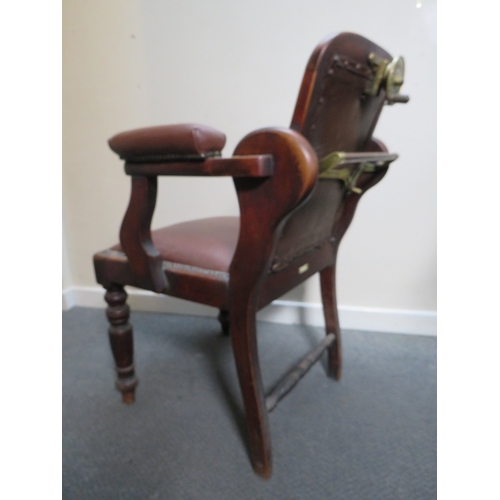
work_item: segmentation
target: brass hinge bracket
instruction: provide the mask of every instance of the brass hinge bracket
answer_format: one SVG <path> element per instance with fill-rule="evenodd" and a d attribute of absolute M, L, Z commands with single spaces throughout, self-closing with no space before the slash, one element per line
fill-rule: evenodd
<path fill-rule="evenodd" d="M 374 53 L 370 53 L 368 58 L 370 65 L 374 68 L 375 74 L 373 79 L 365 90 L 368 95 L 374 96 L 378 95 L 380 89 L 385 76 L 386 69 L 390 61 L 382 58 L 378 56 Z"/>
<path fill-rule="evenodd" d="M 373 79 L 369 84 L 365 91 L 369 96 L 377 96 L 384 85 L 386 93 L 386 100 L 388 104 L 393 104 L 397 102 L 404 103 L 409 102 L 409 97 L 399 93 L 404 81 L 404 73 L 405 69 L 403 57 L 399 56 L 390 61 L 382 58 L 371 52 L 368 58 L 370 64 L 374 69 L 375 74 Z"/>

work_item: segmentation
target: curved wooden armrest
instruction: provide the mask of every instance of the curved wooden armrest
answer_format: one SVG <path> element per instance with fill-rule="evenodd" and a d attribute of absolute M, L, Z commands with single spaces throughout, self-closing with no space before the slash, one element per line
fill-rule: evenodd
<path fill-rule="evenodd" d="M 137 163 L 125 163 L 126 173 L 132 176 L 132 190 L 129 205 L 123 220 L 120 232 L 120 242 L 129 262 L 130 267 L 137 282 L 144 288 L 159 292 L 167 292 L 169 287 L 162 269 L 162 260 L 151 239 L 151 223 L 156 202 L 157 190 L 157 175 L 202 175 L 229 176 L 242 179 L 260 179 L 272 176 L 274 169 L 273 155 L 267 154 L 257 154 L 254 155 L 235 156 L 231 158 L 209 158 L 203 161 L 191 162 Z"/>
<path fill-rule="evenodd" d="M 294 130 L 282 128 L 267 128 L 250 133 L 240 141 L 235 151 L 235 155 L 271 154 L 274 159 L 274 176 L 265 179 L 247 178 L 234 178 L 240 209 L 240 232 L 237 246 L 230 270 L 230 286 L 232 301 L 246 303 L 240 295 L 250 295 L 255 306 L 257 299 L 256 293 L 258 283 L 269 269 L 275 246 L 285 222 L 299 205 L 306 200 L 316 185 L 318 178 L 318 162 L 316 153 L 304 136 Z"/>
<path fill-rule="evenodd" d="M 269 154 L 234 156 L 230 158 L 224 158 L 216 157 L 208 158 L 203 161 L 185 162 L 175 161 L 171 162 L 151 163 L 125 163 L 125 172 L 129 175 L 155 176 L 160 175 L 191 176 L 221 176 L 244 177 L 268 177 L 273 175 L 274 171 L 274 165 L 273 156 Z"/>
<path fill-rule="evenodd" d="M 126 255 L 133 275 L 140 287 L 160 293 L 168 291 L 168 284 L 162 269 L 162 260 L 159 252 L 153 244 L 151 236 L 151 223 L 155 207 L 157 194 L 157 176 L 133 176 L 130 201 L 120 229 L 120 243 Z"/>

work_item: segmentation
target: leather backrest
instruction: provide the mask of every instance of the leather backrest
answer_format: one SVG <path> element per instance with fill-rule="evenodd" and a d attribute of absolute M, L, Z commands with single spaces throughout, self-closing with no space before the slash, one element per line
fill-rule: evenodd
<path fill-rule="evenodd" d="M 307 65 L 290 127 L 306 137 L 320 159 L 334 151 L 356 152 L 365 151 L 368 147 L 376 124 L 385 101 L 385 89 L 381 89 L 378 95 L 371 96 L 366 91 L 375 78 L 376 68 L 368 61 L 371 53 L 383 59 L 393 60 L 391 55 L 362 36 L 350 33 L 340 33 L 321 42 L 313 53 Z M 278 241 L 272 266 L 275 271 L 285 267 L 293 258 L 314 248 L 331 239 L 336 214 L 346 193 L 341 181 L 320 179 L 309 197 L 287 222 Z"/>
<path fill-rule="evenodd" d="M 322 42 L 314 51 L 308 63 L 292 120 L 291 128 L 299 132 L 307 138 L 320 159 L 333 151 L 343 151 L 350 152 L 363 151 L 371 137 L 386 97 L 383 87 L 377 96 L 367 95 L 366 90 L 375 77 L 375 67 L 370 64 L 369 56 L 372 52 L 381 58 L 391 60 L 392 56 L 384 50 L 360 35 L 349 33 L 341 33 Z"/>

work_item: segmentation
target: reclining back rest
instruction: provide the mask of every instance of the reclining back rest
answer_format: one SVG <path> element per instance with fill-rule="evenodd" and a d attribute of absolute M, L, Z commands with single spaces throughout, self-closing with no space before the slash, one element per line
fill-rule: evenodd
<path fill-rule="evenodd" d="M 390 54 L 363 37 L 349 33 L 341 33 L 322 42 L 312 54 L 305 71 L 292 121 L 291 128 L 305 136 L 312 146 L 320 160 L 334 151 L 355 152 L 374 150 L 371 138 L 387 95 L 383 87 L 375 96 L 366 93 L 376 76 L 376 66 L 371 63 L 369 57 L 373 53 L 383 59 L 392 60 Z M 271 270 L 278 271 L 284 268 L 296 257 L 332 239 L 335 219 L 345 195 L 344 185 L 339 180 L 319 179 L 310 195 L 287 221 L 278 240 Z"/>

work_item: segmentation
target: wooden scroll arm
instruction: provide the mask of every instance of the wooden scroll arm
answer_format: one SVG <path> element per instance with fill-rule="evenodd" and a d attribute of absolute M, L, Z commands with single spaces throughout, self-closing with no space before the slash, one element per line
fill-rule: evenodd
<path fill-rule="evenodd" d="M 190 162 L 154 163 L 125 163 L 126 173 L 132 176 L 132 189 L 130 201 L 120 229 L 120 243 L 126 255 L 137 286 L 160 293 L 168 293 L 168 284 L 162 268 L 162 260 L 159 252 L 154 246 L 151 236 L 151 223 L 155 207 L 157 194 L 157 175 L 182 175 L 229 176 L 261 179 L 272 175 L 274 170 L 273 159 L 271 155 L 255 155 L 251 156 L 239 156 L 225 159 L 219 158 L 209 158 L 204 161 Z"/>
<path fill-rule="evenodd" d="M 274 176 L 267 178 L 234 178 L 240 209 L 240 234 L 230 271 L 230 288 L 232 292 L 244 293 L 249 296 L 254 294 L 260 281 L 264 276 L 269 267 L 277 240 L 283 226 L 290 215 L 308 196 L 316 184 L 318 177 L 318 162 L 316 154 L 309 143 L 301 134 L 290 129 L 280 128 L 269 128 L 255 131 L 242 139 L 235 150 L 235 155 L 247 155 L 270 154 L 274 159 Z M 233 293 L 232 299 L 237 300 Z"/>

